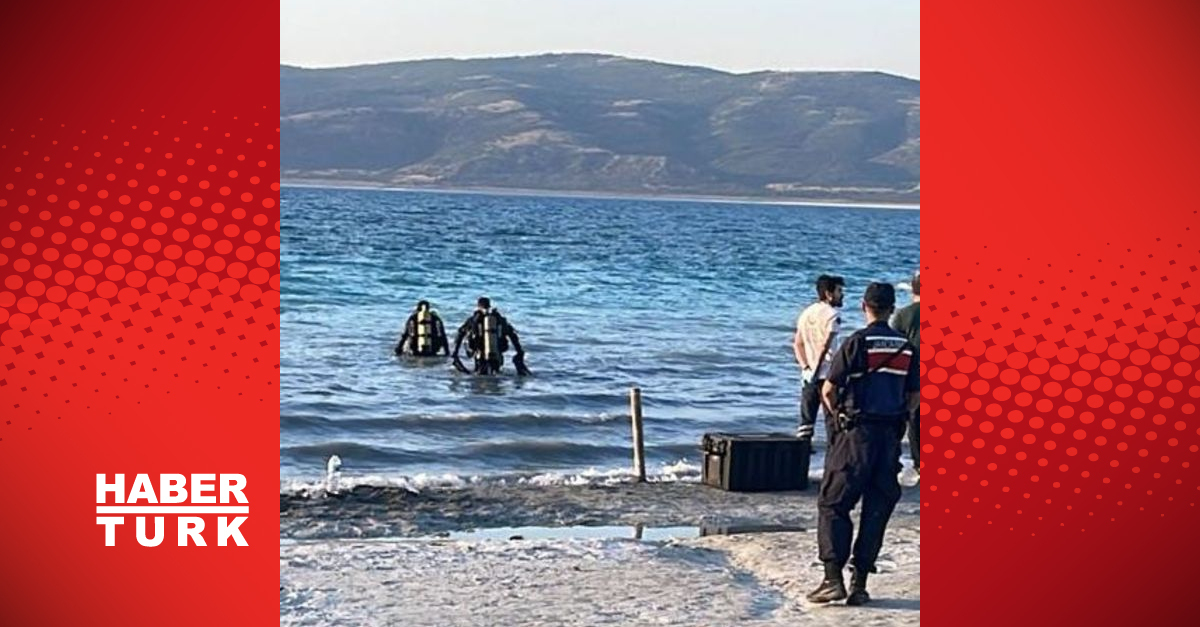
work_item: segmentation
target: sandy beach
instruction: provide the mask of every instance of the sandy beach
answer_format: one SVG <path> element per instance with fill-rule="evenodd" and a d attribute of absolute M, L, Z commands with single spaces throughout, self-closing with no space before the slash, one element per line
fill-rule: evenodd
<path fill-rule="evenodd" d="M 453 488 L 357 487 L 335 497 L 294 493 L 281 495 L 280 608 L 282 625 L 880 625 L 917 625 L 920 619 L 920 528 L 918 490 L 911 486 L 897 507 L 870 589 L 876 602 L 866 607 L 814 606 L 802 598 L 822 577 L 816 554 L 814 487 L 799 493 L 731 494 L 690 482 L 539 485 L 492 482 Z M 486 534 L 487 528 L 554 527 L 560 530 L 537 530 Z"/>

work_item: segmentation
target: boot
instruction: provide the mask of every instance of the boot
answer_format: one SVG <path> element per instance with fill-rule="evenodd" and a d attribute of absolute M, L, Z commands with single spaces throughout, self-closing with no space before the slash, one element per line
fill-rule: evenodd
<path fill-rule="evenodd" d="M 859 606 L 864 605 L 870 601 L 870 597 L 866 589 L 867 572 L 854 569 L 852 572 L 852 578 L 849 595 L 846 601 L 846 605 L 851 606 Z"/>
<path fill-rule="evenodd" d="M 840 566 L 826 562 L 824 579 L 818 587 L 807 595 L 807 600 L 814 603 L 826 603 L 846 599 L 847 595 Z"/>

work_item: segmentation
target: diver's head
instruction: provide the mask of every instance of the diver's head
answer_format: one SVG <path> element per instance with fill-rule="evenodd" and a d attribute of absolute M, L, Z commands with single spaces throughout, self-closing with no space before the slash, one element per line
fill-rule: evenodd
<path fill-rule="evenodd" d="M 428 311 L 431 306 L 429 302 L 424 300 L 422 300 L 417 303 L 416 309 L 418 312 L 423 311 Z"/>
<path fill-rule="evenodd" d="M 486 311 L 491 309 L 491 303 L 489 298 L 485 297 L 479 297 L 477 301 L 477 309 L 481 311 Z"/>
<path fill-rule="evenodd" d="M 895 289 L 890 283 L 873 282 L 867 286 L 862 299 L 862 309 L 868 321 L 873 322 L 880 320 L 887 320 L 895 308 Z"/>
<path fill-rule="evenodd" d="M 821 274 L 816 281 L 816 288 L 819 300 L 825 302 L 834 307 L 842 307 L 844 299 L 844 279 L 840 276 Z"/>
<path fill-rule="evenodd" d="M 912 292 L 915 297 L 920 297 L 920 270 L 918 269 L 914 275 L 912 281 Z"/>

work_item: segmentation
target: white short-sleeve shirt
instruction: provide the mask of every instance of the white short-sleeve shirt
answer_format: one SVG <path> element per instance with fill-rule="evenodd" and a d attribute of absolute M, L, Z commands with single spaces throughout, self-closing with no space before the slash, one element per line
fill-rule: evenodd
<path fill-rule="evenodd" d="M 838 346 L 838 337 L 840 330 L 840 317 L 836 308 L 824 302 L 817 302 L 804 309 L 797 319 L 797 330 L 803 341 L 804 356 L 810 368 L 821 362 L 820 371 L 814 374 L 810 369 L 804 369 L 804 376 L 806 380 L 826 378 L 834 353 Z M 820 352 L 832 335 L 833 340 L 829 345 L 829 351 L 822 362 Z"/>

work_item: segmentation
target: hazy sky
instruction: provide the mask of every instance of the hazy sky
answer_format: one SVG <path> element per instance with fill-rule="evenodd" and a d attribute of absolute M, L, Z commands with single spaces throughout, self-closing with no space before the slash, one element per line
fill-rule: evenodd
<path fill-rule="evenodd" d="M 281 62 L 308 68 L 427 58 L 499 56 L 553 52 L 596 52 L 712 67 L 733 71 L 812 69 L 871 69 L 920 78 L 920 0 L 542 0 L 281 0 Z"/>

